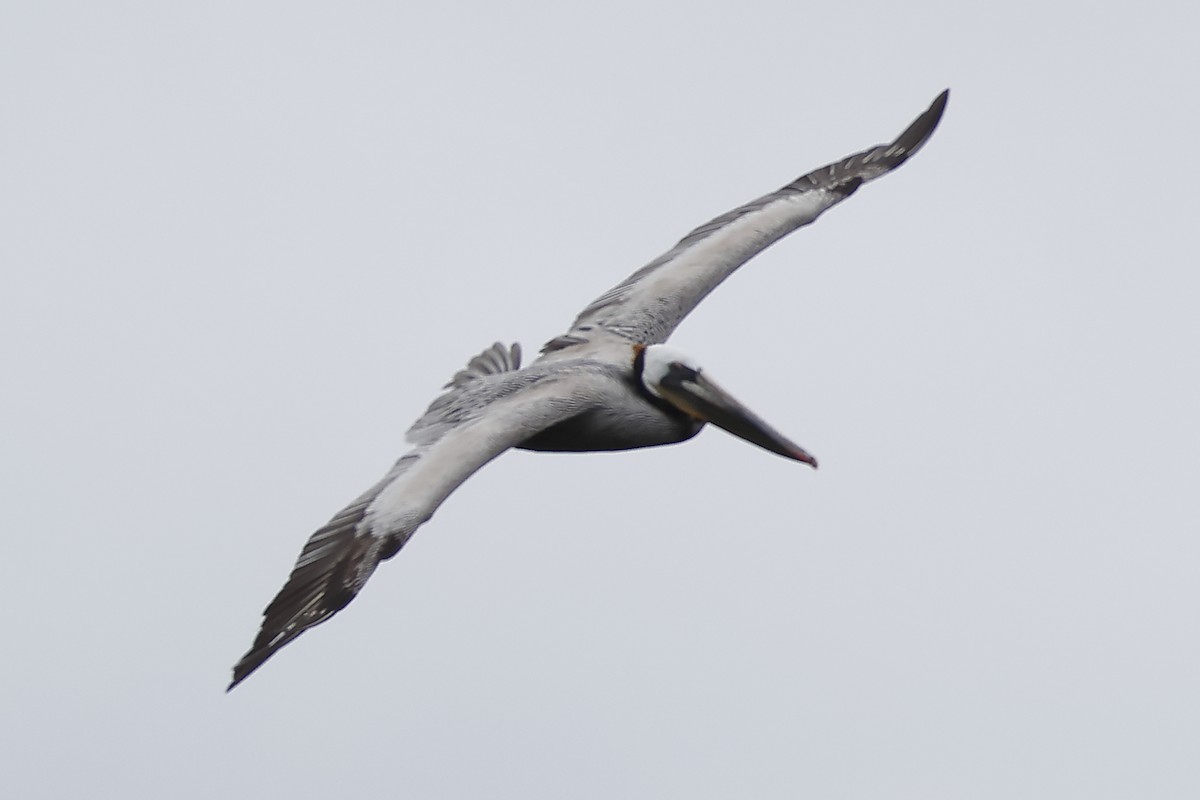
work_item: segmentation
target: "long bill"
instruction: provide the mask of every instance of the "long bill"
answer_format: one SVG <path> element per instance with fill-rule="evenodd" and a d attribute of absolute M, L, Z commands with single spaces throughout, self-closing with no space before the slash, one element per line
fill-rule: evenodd
<path fill-rule="evenodd" d="M 656 386 L 658 393 L 678 408 L 697 419 L 711 423 L 744 440 L 776 454 L 817 467 L 817 459 L 777 431 L 747 408 L 726 391 L 699 371 L 685 368 L 673 373 L 669 373 Z"/>

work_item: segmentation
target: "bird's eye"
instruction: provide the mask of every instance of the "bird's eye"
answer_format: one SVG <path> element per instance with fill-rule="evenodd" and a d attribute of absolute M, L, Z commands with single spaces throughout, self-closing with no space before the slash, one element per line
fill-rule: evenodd
<path fill-rule="evenodd" d="M 678 380 L 694 381 L 697 377 L 700 370 L 683 362 L 676 361 L 671 363 L 670 367 L 670 371 Z"/>

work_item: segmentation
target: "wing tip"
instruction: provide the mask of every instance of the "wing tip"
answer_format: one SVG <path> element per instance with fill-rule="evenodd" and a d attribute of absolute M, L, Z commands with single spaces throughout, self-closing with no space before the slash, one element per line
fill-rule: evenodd
<path fill-rule="evenodd" d="M 225 691 L 227 694 L 253 673 L 272 656 L 276 649 L 268 648 L 253 648 L 242 657 L 232 669 L 232 678 Z"/>
<path fill-rule="evenodd" d="M 233 677 L 226 690 L 227 693 L 251 675 L 280 650 L 310 629 L 328 620 L 347 606 L 357 595 L 357 590 L 344 588 L 330 591 L 327 586 L 317 598 L 322 602 L 319 608 L 313 608 L 313 599 L 308 599 L 299 611 L 294 610 L 295 598 L 289 594 L 286 584 L 264 614 L 265 619 L 253 645 L 234 666 L 232 671 Z M 287 621 L 281 625 L 272 622 L 272 615 L 277 613 Z"/>
<path fill-rule="evenodd" d="M 898 166 L 917 152 L 928 140 L 939 125 L 948 103 L 950 89 L 946 88 L 934 99 L 928 109 L 919 116 L 897 137 L 891 146 L 902 148 L 903 154 Z"/>
<path fill-rule="evenodd" d="M 936 96 L 928 108 L 917 117 L 891 143 L 881 144 L 815 170 L 782 187 L 781 192 L 804 192 L 817 189 L 835 193 L 838 202 L 851 195 L 864 183 L 875 179 L 894 170 L 903 164 L 924 146 L 938 126 L 947 105 L 950 91 L 948 87 Z"/>
<path fill-rule="evenodd" d="M 936 128 L 940 121 L 946 108 L 951 90 L 948 86 L 940 93 L 935 98 L 923 116 L 928 118 L 929 133 Z"/>
<path fill-rule="evenodd" d="M 948 101 L 948 98 L 951 90 L 948 86 L 937 96 L 931 105 L 930 110 L 937 109 L 939 116 L 944 109 Z"/>
<path fill-rule="evenodd" d="M 225 692 L 229 692 L 256 671 L 275 654 L 309 628 L 323 620 L 296 628 L 285 628 L 273 634 L 268 634 L 266 622 L 256 638 L 252 646 L 232 668 L 232 679 Z"/>

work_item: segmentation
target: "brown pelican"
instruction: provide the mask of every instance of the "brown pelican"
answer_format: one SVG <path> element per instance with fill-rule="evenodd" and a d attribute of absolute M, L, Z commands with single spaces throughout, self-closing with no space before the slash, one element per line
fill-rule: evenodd
<path fill-rule="evenodd" d="M 716 218 L 686 235 L 677 245 L 592 302 L 578 316 L 568 332 L 547 342 L 535 363 L 521 369 L 519 346 L 495 344 L 474 358 L 453 378 L 406 434 L 411 447 L 383 478 L 309 537 L 286 583 L 264 612 L 262 626 L 251 648 L 234 667 L 230 690 L 305 630 L 331 618 L 357 595 L 381 561 L 392 558 L 460 483 L 509 448 L 543 451 L 591 451 L 622 450 L 680 442 L 695 436 L 707 421 L 780 456 L 816 466 L 815 459 L 736 401 L 692 360 L 664 344 L 678 324 L 707 295 L 742 264 L 780 238 L 809 223 L 870 181 L 900 166 L 928 140 L 943 115 L 948 89 L 893 142 L 879 145 L 809 173 L 779 189 Z"/>

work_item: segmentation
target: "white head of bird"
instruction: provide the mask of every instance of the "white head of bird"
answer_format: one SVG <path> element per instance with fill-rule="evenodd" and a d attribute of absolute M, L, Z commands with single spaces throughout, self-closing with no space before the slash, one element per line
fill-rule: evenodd
<path fill-rule="evenodd" d="M 653 396 L 665 401 L 679 411 L 702 423 L 709 422 L 751 443 L 787 458 L 817 466 L 816 459 L 766 423 L 705 374 L 695 361 L 678 350 L 663 344 L 654 344 L 645 347 L 641 353 L 642 361 L 640 380 L 647 391 Z"/>

